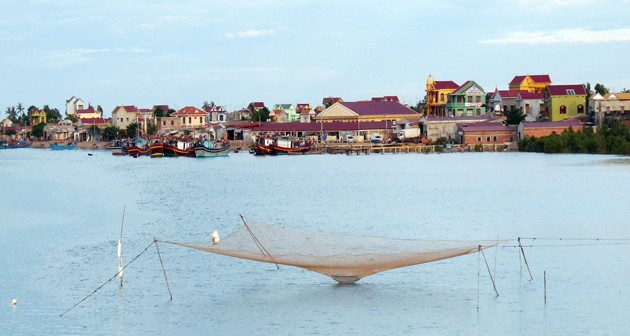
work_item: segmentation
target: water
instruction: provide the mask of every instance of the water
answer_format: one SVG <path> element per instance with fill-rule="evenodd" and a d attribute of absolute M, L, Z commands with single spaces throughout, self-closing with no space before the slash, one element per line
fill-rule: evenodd
<path fill-rule="evenodd" d="M 512 239 L 519 237 L 630 238 L 627 190 L 630 186 L 630 159 L 612 156 L 493 153 L 428 155 L 312 156 L 256 157 L 241 153 L 222 158 L 199 160 L 187 158 L 161 159 L 114 157 L 102 150 L 89 157 L 86 151 L 59 152 L 31 149 L 0 151 L 0 335 L 151 335 L 155 334 L 218 335 L 408 335 L 514 334 L 523 335 L 617 335 L 630 333 L 626 316 L 630 306 L 628 285 L 630 245 L 611 245 L 525 248 L 534 277 L 531 281 L 515 247 L 486 250 L 490 269 L 496 268 L 496 281 L 500 296 L 496 298 L 482 258 L 477 254 L 381 273 L 361 280 L 357 285 L 342 286 L 321 275 L 299 269 L 240 260 L 164 244 L 160 246 L 174 298 L 170 301 L 154 246 L 126 270 L 123 290 L 113 281 L 63 317 L 58 316 L 117 272 L 116 246 L 124 206 L 125 216 L 123 255 L 125 264 L 156 239 L 197 242 L 210 241 L 210 233 L 217 228 L 224 236 L 241 225 L 239 214 L 262 221 L 316 230 L 404 238 L 447 239 Z M 544 304 L 543 271 L 547 272 L 548 299 Z M 10 305 L 14 297 L 19 301 L 15 308 Z"/>

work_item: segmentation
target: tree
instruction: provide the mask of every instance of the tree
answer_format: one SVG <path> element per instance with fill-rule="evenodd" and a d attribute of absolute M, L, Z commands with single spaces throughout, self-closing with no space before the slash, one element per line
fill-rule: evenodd
<path fill-rule="evenodd" d="M 207 111 L 215 107 L 216 106 L 213 100 L 209 104 L 207 100 L 203 102 L 202 106 L 205 111 Z"/>
<path fill-rule="evenodd" d="M 254 109 L 252 106 L 251 111 L 251 115 L 252 121 L 258 122 L 257 121 L 263 122 L 267 121 L 268 118 L 270 113 L 269 109 L 266 107 L 264 107 L 260 109 Z"/>
<path fill-rule="evenodd" d="M 25 119 L 28 120 L 28 118 L 24 113 L 25 109 L 22 103 L 18 103 L 16 109 L 17 112 L 20 118 L 21 118 L 23 122 Z M 24 121 L 22 124 L 26 125 L 26 123 Z"/>
<path fill-rule="evenodd" d="M 101 115 L 102 117 L 103 111 L 103 110 L 101 106 L 102 105 L 97 105 L 97 109 L 96 109 Z"/>
<path fill-rule="evenodd" d="M 176 112 L 176 110 L 175 110 L 171 108 L 171 109 L 168 110 L 166 114 L 167 118 L 168 117 L 172 116 L 170 115 Z"/>
<path fill-rule="evenodd" d="M 115 138 L 117 138 L 120 134 L 120 129 L 114 126 L 109 125 L 103 129 L 101 133 L 104 140 L 110 141 Z"/>
<path fill-rule="evenodd" d="M 516 125 L 520 124 L 523 120 L 525 120 L 526 116 L 525 114 L 521 112 L 521 110 L 514 107 L 512 107 L 509 111 L 505 112 L 504 112 L 506 117 L 505 124 L 508 125 Z"/>
<path fill-rule="evenodd" d="M 139 127 L 138 123 L 134 122 L 132 122 L 127 126 L 126 131 L 128 137 L 135 137 L 138 131 L 139 131 Z"/>
<path fill-rule="evenodd" d="M 57 108 L 51 109 L 48 105 L 44 105 L 43 109 L 42 109 L 46 114 L 46 118 L 48 123 L 55 123 L 59 122 L 62 118 L 61 114 L 59 112 Z"/>
<path fill-rule="evenodd" d="M 594 86 L 594 90 L 597 94 L 598 93 L 603 96 L 604 95 L 608 93 L 609 93 L 609 89 L 604 86 L 603 84 L 598 83 Z"/>
<path fill-rule="evenodd" d="M 16 123 L 18 122 L 18 115 L 15 107 L 13 106 L 9 107 L 7 107 L 6 111 L 7 119 L 11 120 L 11 122 Z"/>
<path fill-rule="evenodd" d="M 154 135 L 157 131 L 157 125 L 156 125 L 153 123 L 148 123 L 147 128 L 147 134 L 150 135 Z"/>
<path fill-rule="evenodd" d="M 32 127 L 31 134 L 31 135 L 37 138 L 41 139 L 44 135 L 44 128 L 46 124 L 44 123 L 40 123 Z"/>
<path fill-rule="evenodd" d="M 76 115 L 72 114 L 67 114 L 65 118 L 65 120 L 69 120 L 74 123 L 78 122 L 78 117 Z"/>
<path fill-rule="evenodd" d="M 164 115 L 165 111 L 158 107 L 157 106 L 153 112 L 154 117 L 156 118 L 160 118 L 164 117 Z"/>

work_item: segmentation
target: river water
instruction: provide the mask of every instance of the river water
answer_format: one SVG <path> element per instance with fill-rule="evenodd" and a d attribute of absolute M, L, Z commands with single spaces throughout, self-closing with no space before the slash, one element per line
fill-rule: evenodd
<path fill-rule="evenodd" d="M 152 335 L 156 334 L 215 335 L 506 335 L 629 335 L 630 288 L 628 284 L 630 240 L 630 159 L 612 156 L 494 153 L 378 155 L 332 155 L 257 157 L 242 153 L 214 159 L 113 157 L 108 151 L 56 151 L 33 149 L 0 151 L 0 335 Z M 477 254 L 385 272 L 361 280 L 357 285 L 339 285 L 325 276 L 299 269 L 230 258 L 166 244 L 159 245 L 174 299 L 170 302 L 155 245 L 126 269 L 123 289 L 114 279 L 63 317 L 58 316 L 117 273 L 116 251 L 124 207 L 123 259 L 126 264 L 156 239 L 205 243 L 216 228 L 224 236 L 241 226 L 239 214 L 260 221 L 327 232 L 421 239 L 502 239 L 511 240 L 485 253 L 489 268 L 495 272 L 498 298 L 495 294 L 484 260 Z M 523 241 L 533 281 L 515 244 L 517 237 L 586 239 L 575 241 L 543 240 Z M 545 298 L 544 275 L 546 271 L 547 302 Z"/>

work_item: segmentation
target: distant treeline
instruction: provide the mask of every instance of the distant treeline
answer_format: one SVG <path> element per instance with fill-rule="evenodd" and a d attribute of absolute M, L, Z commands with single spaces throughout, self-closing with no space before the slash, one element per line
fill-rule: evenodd
<path fill-rule="evenodd" d="M 553 153 L 579 153 L 602 154 L 630 154 L 630 129 L 624 125 L 616 122 L 613 126 L 602 126 L 596 133 L 592 127 L 585 127 L 583 132 L 576 132 L 571 128 L 561 134 L 553 134 L 539 138 L 532 137 L 520 140 L 518 144 L 519 151 L 530 152 Z"/>

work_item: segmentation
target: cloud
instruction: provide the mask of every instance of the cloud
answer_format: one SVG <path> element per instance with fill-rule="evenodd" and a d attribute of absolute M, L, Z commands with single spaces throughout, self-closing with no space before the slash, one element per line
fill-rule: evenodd
<path fill-rule="evenodd" d="M 227 33 L 226 32 L 225 37 L 229 39 L 242 38 L 254 38 L 269 35 L 273 35 L 278 31 L 275 29 L 265 29 L 263 30 L 252 30 L 237 32 L 233 32 Z"/>
<path fill-rule="evenodd" d="M 623 28 L 597 31 L 591 30 L 587 30 L 580 28 L 568 29 L 552 31 L 531 31 L 533 32 L 522 31 L 508 32 L 502 37 L 479 41 L 483 44 L 553 44 L 576 43 L 597 43 L 620 42 L 626 42 L 630 41 L 630 28 Z"/>

